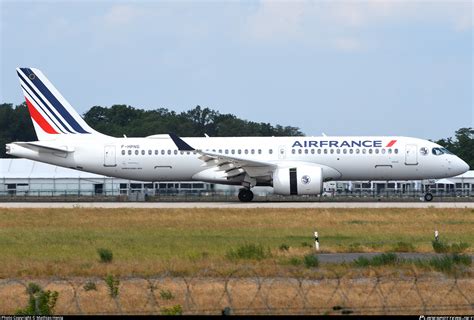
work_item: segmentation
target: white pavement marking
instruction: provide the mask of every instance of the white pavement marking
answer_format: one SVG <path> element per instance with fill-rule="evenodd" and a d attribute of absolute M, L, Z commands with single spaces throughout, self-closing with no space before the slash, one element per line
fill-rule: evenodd
<path fill-rule="evenodd" d="M 378 202 L 254 202 L 250 203 L 228 202 L 1 202 L 0 208 L 155 208 L 159 209 L 164 208 L 474 208 L 474 202 Z"/>

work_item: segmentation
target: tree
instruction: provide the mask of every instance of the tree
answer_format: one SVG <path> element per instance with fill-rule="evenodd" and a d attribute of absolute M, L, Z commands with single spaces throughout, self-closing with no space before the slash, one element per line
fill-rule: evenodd
<path fill-rule="evenodd" d="M 445 139 L 441 139 L 436 142 L 452 152 L 468 163 L 471 169 L 474 168 L 474 129 L 470 127 L 466 128 L 462 128 L 458 129 L 455 133 L 455 140 L 451 137 Z"/>

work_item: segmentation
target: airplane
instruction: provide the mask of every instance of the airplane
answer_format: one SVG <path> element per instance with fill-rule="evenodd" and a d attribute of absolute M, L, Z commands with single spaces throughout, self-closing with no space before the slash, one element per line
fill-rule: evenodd
<path fill-rule="evenodd" d="M 395 136 L 366 136 L 246 137 L 196 137 L 182 138 L 174 133 L 154 135 L 142 138 L 113 137 L 97 132 L 87 124 L 40 70 L 32 68 L 16 68 L 20 83 L 38 140 L 26 142 L 13 142 L 6 145 L 7 154 L 60 166 L 118 178 L 143 181 L 200 181 L 212 183 L 241 186 L 238 197 L 241 202 L 252 201 L 254 196 L 251 189 L 256 186 L 272 186 L 276 195 L 321 195 L 324 181 L 409 180 L 437 179 L 459 175 L 469 170 L 469 166 L 461 159 L 436 143 L 418 138 Z M 429 191 L 424 196 L 425 201 L 431 201 L 433 196 Z"/>

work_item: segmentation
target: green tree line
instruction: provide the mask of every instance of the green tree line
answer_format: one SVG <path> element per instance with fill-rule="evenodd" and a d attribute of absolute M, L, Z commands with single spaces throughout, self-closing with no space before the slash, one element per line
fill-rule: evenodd
<path fill-rule="evenodd" d="M 222 114 L 214 110 L 197 106 L 191 110 L 179 113 L 163 108 L 152 110 L 144 110 L 125 105 L 114 105 L 109 108 L 94 106 L 83 115 L 84 120 L 94 129 L 104 134 L 117 137 L 125 135 L 129 137 L 142 137 L 155 134 L 174 132 L 182 136 L 203 136 L 207 134 L 211 136 L 300 136 L 304 135 L 299 128 L 290 126 L 272 125 L 270 123 L 256 122 L 241 119 L 231 114 Z M 32 141 L 37 140 L 27 107 L 25 103 L 15 106 L 9 103 L 2 103 L 0 107 L 0 157 L 6 157 L 4 145 L 14 141 Z"/>
<path fill-rule="evenodd" d="M 94 129 L 105 134 L 118 137 L 125 135 L 129 137 L 141 137 L 154 134 L 174 132 L 182 136 L 202 136 L 206 133 L 210 136 L 300 136 L 304 135 L 299 128 L 290 126 L 272 125 L 268 123 L 250 121 L 241 119 L 231 114 L 222 114 L 214 110 L 197 106 L 191 110 L 179 113 L 163 108 L 152 110 L 144 110 L 125 105 L 114 105 L 109 108 L 94 106 L 83 115 L 84 120 Z M 35 141 L 36 137 L 29 115 L 26 104 L 15 105 L 3 102 L 0 106 L 0 157 L 6 157 L 4 144 L 14 141 Z M 463 159 L 474 169 L 474 128 L 461 128 L 456 131 L 454 136 L 435 141 Z"/>

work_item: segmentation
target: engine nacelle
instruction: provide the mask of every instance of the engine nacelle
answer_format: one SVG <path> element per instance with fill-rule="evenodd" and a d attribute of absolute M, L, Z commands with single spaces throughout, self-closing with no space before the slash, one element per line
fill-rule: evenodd
<path fill-rule="evenodd" d="M 274 171 L 273 176 L 273 181 L 274 193 L 282 195 L 314 195 L 321 194 L 323 190 L 323 182 L 322 167 L 314 166 L 300 165 L 302 166 L 279 168 Z"/>

